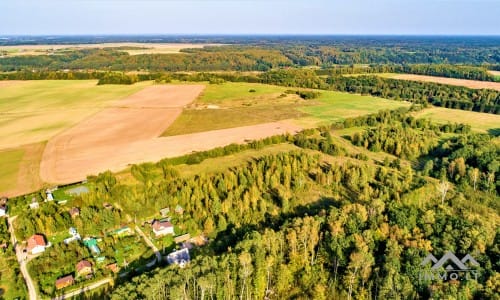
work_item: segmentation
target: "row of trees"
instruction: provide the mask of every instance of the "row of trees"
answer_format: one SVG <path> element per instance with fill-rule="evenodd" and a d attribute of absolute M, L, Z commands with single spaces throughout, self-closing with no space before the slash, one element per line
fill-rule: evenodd
<path fill-rule="evenodd" d="M 486 81 L 498 81 L 496 77 L 488 72 L 487 67 L 457 65 L 441 64 L 416 64 L 412 65 L 390 65 L 350 66 L 339 66 L 315 71 L 319 75 L 328 75 L 332 76 L 336 75 L 353 74 L 387 73 L 395 73 L 412 74 L 436 76 L 464 79 Z"/>

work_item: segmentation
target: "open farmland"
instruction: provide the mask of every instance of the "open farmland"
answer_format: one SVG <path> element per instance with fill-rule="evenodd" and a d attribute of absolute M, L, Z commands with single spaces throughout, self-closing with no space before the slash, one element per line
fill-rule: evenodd
<path fill-rule="evenodd" d="M 95 80 L 83 81 L 57 81 L 45 80 L 43 81 L 27 81 L 23 82 L 15 81 L 8 81 L 0 82 L 0 149 L 14 148 L 22 145 L 45 141 L 108 106 L 115 101 L 139 91 L 151 83 L 146 82 L 129 86 L 103 85 L 98 87 Z"/>
<path fill-rule="evenodd" d="M 494 129 L 499 130 L 500 128 L 500 115 L 491 114 L 460 110 L 436 107 L 429 108 L 413 113 L 413 116 L 420 118 L 427 118 L 439 123 L 452 123 L 459 122 L 471 125 L 473 130 L 484 133 Z"/>
<path fill-rule="evenodd" d="M 158 136 L 180 115 L 183 107 L 193 101 L 203 89 L 203 85 L 182 85 L 176 86 L 167 85 L 149 87 L 116 104 L 112 107 L 103 110 L 61 134 L 48 141 L 41 164 L 41 176 L 44 181 L 51 182 L 64 182 L 83 179 L 89 174 L 110 169 L 117 169 L 108 161 L 111 157 L 131 163 L 126 157 L 120 157 L 117 152 L 129 147 L 131 143 L 150 140 Z"/>
<path fill-rule="evenodd" d="M 190 108 L 184 110 L 180 117 L 163 133 L 163 136 L 170 136 L 245 126 L 298 118 L 306 115 L 295 109 L 307 102 L 294 95 L 283 94 L 288 89 L 281 87 L 268 85 L 247 83 L 228 83 L 230 82 L 219 85 L 208 85 L 203 93 Z"/>
<path fill-rule="evenodd" d="M 181 49 L 194 48 L 202 48 L 206 46 L 217 46 L 220 44 L 205 44 L 183 43 L 105 43 L 101 44 L 77 44 L 55 45 L 30 45 L 8 46 L 0 46 L 0 54 L 3 53 L 7 56 L 43 55 L 61 53 L 73 50 L 91 49 L 120 48 L 131 55 L 148 54 L 162 54 L 179 53 Z"/>
<path fill-rule="evenodd" d="M 391 110 L 400 107 L 405 107 L 410 106 L 410 103 L 390 100 L 369 96 L 364 96 L 339 92 L 327 91 L 321 91 L 321 96 L 317 99 L 311 100 L 308 106 L 298 108 L 301 112 L 308 114 L 309 116 L 298 120 L 298 123 L 308 127 L 320 125 L 329 124 L 336 121 L 340 121 L 346 118 L 359 116 L 364 114 L 368 114 L 387 109 Z"/>
<path fill-rule="evenodd" d="M 493 82 L 472 80 L 460 79 L 442 77 L 432 76 L 419 75 L 407 74 L 398 74 L 393 76 L 390 76 L 390 78 L 396 79 L 416 81 L 432 82 L 441 84 L 445 84 L 458 86 L 462 86 L 474 89 L 490 89 L 500 91 L 500 82 Z"/>

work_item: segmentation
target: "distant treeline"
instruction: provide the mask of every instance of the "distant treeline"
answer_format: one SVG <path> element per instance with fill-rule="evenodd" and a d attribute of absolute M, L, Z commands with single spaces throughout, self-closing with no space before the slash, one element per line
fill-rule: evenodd
<path fill-rule="evenodd" d="M 386 99 L 401 100 L 424 105 L 430 104 L 442 107 L 481 112 L 500 114 L 500 91 L 484 89 L 472 89 L 464 87 L 425 82 L 410 81 L 384 78 L 376 76 L 353 76 L 349 77 L 338 75 L 323 77 L 318 76 L 315 71 L 304 69 L 291 69 L 266 72 L 252 75 L 237 73 L 162 73 L 128 74 L 109 72 L 17 72 L 0 74 L 0 79 L 20 80 L 31 79 L 99 79 L 99 84 L 130 84 L 138 81 L 155 80 L 159 82 L 168 82 L 172 80 L 189 81 L 197 82 L 206 81 L 214 83 L 221 83 L 225 81 L 238 82 L 262 83 L 290 87 L 294 87 L 314 89 L 331 90 L 381 97 Z"/>
<path fill-rule="evenodd" d="M 414 74 L 421 75 L 438 76 L 451 78 L 475 80 L 486 81 L 500 81 L 492 74 L 488 73 L 488 69 L 484 67 L 451 65 L 447 64 L 417 64 L 415 65 L 396 65 L 362 66 L 340 66 L 316 71 L 318 75 L 327 75 L 360 74 L 385 73 L 391 73 Z"/>
<path fill-rule="evenodd" d="M 181 53 L 128 55 L 125 48 L 83 49 L 50 55 L 24 56 L 10 56 L 6 53 L 0 53 L 0 71 L 39 70 L 96 70 L 166 72 L 191 71 L 266 71 L 278 68 L 312 66 L 327 68 L 339 65 L 354 65 L 365 64 L 388 65 L 437 64 L 484 65 L 498 65 L 500 61 L 500 47 L 496 41 L 485 40 L 464 42 L 460 41 L 445 42 L 441 40 L 433 40 L 425 39 L 409 41 L 380 39 L 358 41 L 354 39 L 326 40 L 319 37 L 314 39 L 296 40 L 273 42 L 268 39 L 248 41 L 241 44 L 191 49 L 183 49 Z"/>

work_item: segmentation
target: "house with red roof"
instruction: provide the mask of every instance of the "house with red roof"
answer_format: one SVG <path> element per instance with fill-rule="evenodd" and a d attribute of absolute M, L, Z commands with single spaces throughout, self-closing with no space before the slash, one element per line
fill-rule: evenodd
<path fill-rule="evenodd" d="M 174 227 L 169 221 L 163 220 L 155 220 L 152 225 L 153 231 L 157 237 L 170 234 L 174 235 Z"/>
<path fill-rule="evenodd" d="M 74 279 L 72 275 L 68 275 L 66 276 L 65 276 L 56 280 L 55 284 L 57 289 L 61 289 L 74 284 Z"/>
<path fill-rule="evenodd" d="M 85 260 L 81 260 L 83 261 L 78 262 L 76 266 L 76 272 L 78 276 L 83 276 L 87 275 L 92 274 L 92 265 L 89 261 Z"/>
<path fill-rule="evenodd" d="M 43 236 L 44 235 L 35 234 L 28 239 L 27 244 L 27 250 L 32 254 L 36 254 L 44 252 L 47 245 Z"/>

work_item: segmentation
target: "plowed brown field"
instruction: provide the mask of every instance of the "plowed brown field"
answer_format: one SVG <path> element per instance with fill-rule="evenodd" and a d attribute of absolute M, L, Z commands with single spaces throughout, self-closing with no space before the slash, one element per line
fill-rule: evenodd
<path fill-rule="evenodd" d="M 40 175 L 43 181 L 53 183 L 69 183 L 83 180 L 89 175 L 96 174 L 107 170 L 118 171 L 132 164 L 159 160 L 166 157 L 173 157 L 223 146 L 233 143 L 242 143 L 248 140 L 253 140 L 287 132 L 294 133 L 301 128 L 286 121 L 182 135 L 158 138 L 163 131 L 181 114 L 182 108 L 193 101 L 202 91 L 204 87 L 200 85 L 151 86 L 117 103 L 111 108 L 106 109 L 81 123 L 49 140 L 44 152 L 40 168 Z"/>

